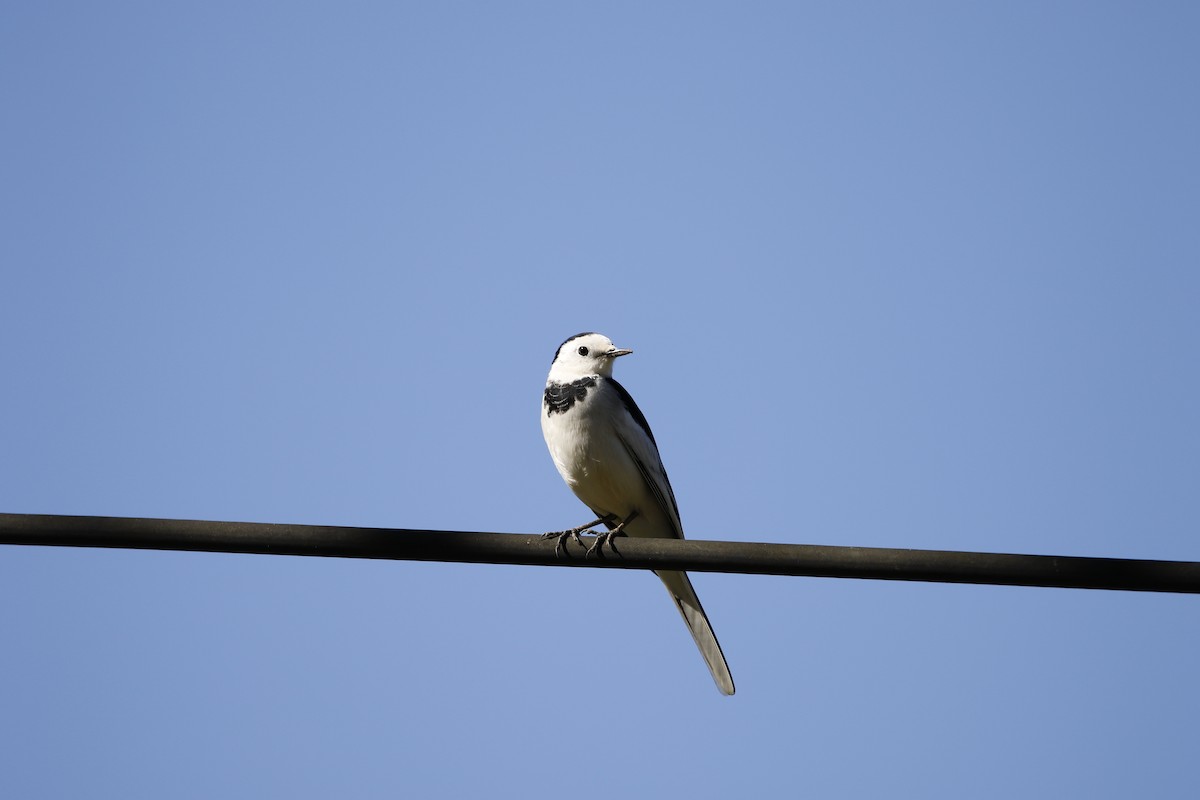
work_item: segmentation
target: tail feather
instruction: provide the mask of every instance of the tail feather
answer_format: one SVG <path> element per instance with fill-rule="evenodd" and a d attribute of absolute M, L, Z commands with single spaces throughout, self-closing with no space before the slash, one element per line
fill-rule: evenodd
<path fill-rule="evenodd" d="M 674 571 L 655 571 L 666 586 L 691 633 L 720 691 L 726 695 L 733 695 L 735 691 L 734 683 L 728 666 L 718 641 L 700 602 L 686 573 Z"/>

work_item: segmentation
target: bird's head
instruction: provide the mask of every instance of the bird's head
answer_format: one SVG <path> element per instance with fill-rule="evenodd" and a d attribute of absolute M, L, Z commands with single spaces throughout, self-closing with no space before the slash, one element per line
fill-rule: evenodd
<path fill-rule="evenodd" d="M 567 339 L 558 349 L 553 360 L 549 376 L 551 381 L 566 382 L 590 375 L 598 375 L 611 378 L 614 360 L 618 357 L 629 354 L 633 351 L 626 349 L 618 349 L 608 337 L 597 333 L 581 333 Z"/>

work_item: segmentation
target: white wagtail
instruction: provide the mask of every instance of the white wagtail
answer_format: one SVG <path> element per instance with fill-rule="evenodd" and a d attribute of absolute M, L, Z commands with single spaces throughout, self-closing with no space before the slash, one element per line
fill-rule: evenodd
<path fill-rule="evenodd" d="M 556 550 L 563 548 L 569 536 L 582 545 L 580 534 L 602 523 L 608 528 L 586 553 L 596 552 L 615 535 L 684 538 L 676 501 L 649 425 L 629 393 L 612 376 L 614 360 L 633 351 L 616 348 L 610 339 L 597 333 L 581 333 L 566 340 L 556 351 L 544 392 L 541 421 L 544 437 L 557 469 L 577 497 L 596 515 L 597 519 L 578 527 L 545 535 L 557 538 Z M 674 600 L 700 650 L 721 693 L 732 695 L 736 688 L 717 639 L 685 571 L 656 571 Z"/>

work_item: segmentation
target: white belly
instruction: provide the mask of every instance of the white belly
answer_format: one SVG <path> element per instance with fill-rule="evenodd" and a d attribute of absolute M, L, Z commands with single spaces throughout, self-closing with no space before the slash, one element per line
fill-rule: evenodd
<path fill-rule="evenodd" d="M 674 525 L 662 512 L 643 476 L 614 429 L 611 414 L 625 412 L 619 407 L 607 407 L 605 393 L 596 392 L 564 413 L 549 415 L 542 408 L 541 423 L 544 437 L 555 465 L 563 479 L 582 502 L 599 515 L 614 515 L 622 521 L 637 511 L 638 519 L 625 530 L 633 536 L 674 536 Z"/>

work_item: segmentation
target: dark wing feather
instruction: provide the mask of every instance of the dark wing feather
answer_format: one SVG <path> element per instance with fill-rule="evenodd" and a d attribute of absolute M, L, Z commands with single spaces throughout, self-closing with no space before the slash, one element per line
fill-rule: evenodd
<path fill-rule="evenodd" d="M 622 437 L 622 444 L 636 465 L 644 480 L 649 485 L 656 500 L 665 514 L 677 523 L 676 536 L 683 539 L 682 525 L 677 503 L 665 468 L 662 463 L 654 436 L 645 417 L 631 396 L 619 382 L 611 378 L 607 380 L 617 392 L 624 407 L 649 439 L 661 480 L 654 473 L 633 444 Z"/>

